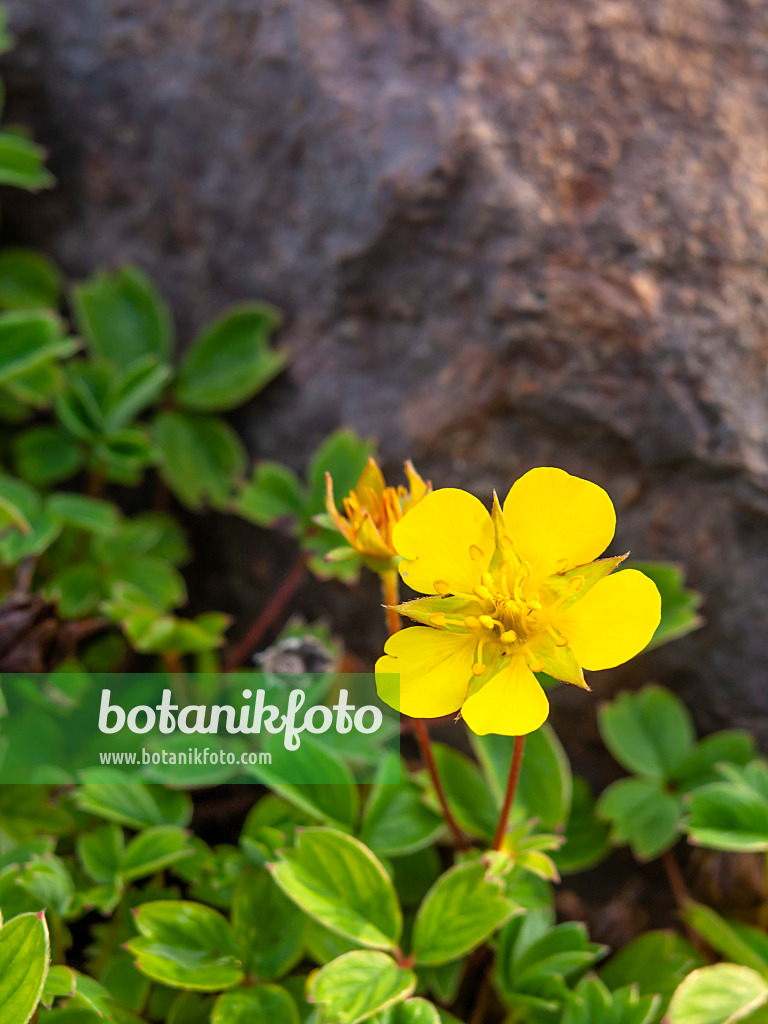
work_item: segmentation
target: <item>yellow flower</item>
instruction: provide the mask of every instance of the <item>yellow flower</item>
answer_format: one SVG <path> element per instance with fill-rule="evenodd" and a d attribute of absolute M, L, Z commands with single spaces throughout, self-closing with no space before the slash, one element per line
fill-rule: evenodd
<path fill-rule="evenodd" d="M 344 513 L 340 513 L 335 502 L 331 475 L 326 472 L 326 506 L 328 515 L 351 549 L 357 552 L 369 567 L 380 573 L 392 570 L 398 555 L 393 545 L 393 532 L 396 525 L 431 489 L 431 484 L 423 480 L 408 460 L 404 467 L 409 488 L 387 486 L 382 472 L 373 458 L 370 458 L 352 493 L 343 499 Z"/>
<path fill-rule="evenodd" d="M 475 496 L 459 489 L 440 489 L 429 495 L 393 529 L 393 544 L 402 558 L 398 568 L 408 586 L 428 596 L 398 606 L 398 610 L 421 624 L 391 635 L 376 666 L 378 691 L 384 701 L 412 717 L 440 717 L 460 710 L 469 727 L 478 734 L 523 735 L 536 729 L 548 718 L 548 699 L 534 674 L 538 672 L 586 688 L 582 670 L 608 669 L 630 659 L 647 645 L 660 622 L 661 600 L 655 584 L 638 570 L 628 569 L 609 575 L 627 555 L 594 561 L 614 538 L 615 514 L 609 495 L 599 486 L 555 468 L 540 468 L 529 471 L 513 485 L 502 508 L 495 496 L 492 516 Z"/>

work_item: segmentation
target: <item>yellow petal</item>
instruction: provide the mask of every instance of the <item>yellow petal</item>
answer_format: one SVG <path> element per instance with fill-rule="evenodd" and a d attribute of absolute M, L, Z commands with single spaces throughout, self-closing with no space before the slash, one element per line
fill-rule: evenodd
<path fill-rule="evenodd" d="M 385 479 L 379 467 L 373 458 L 369 457 L 368 462 L 362 473 L 354 490 L 358 497 L 362 507 L 370 511 L 375 505 L 376 498 L 380 498 L 385 488 Z"/>
<path fill-rule="evenodd" d="M 494 532 L 490 515 L 478 499 L 463 490 L 446 488 L 429 493 L 404 516 L 393 530 L 393 542 L 396 550 L 404 559 L 399 566 L 402 578 L 411 588 L 426 594 L 436 594 L 435 581 L 443 581 L 451 593 L 470 593 L 480 582 L 480 575 L 488 568 L 494 549 Z"/>
<path fill-rule="evenodd" d="M 633 569 L 625 569 L 602 579 L 580 599 L 555 619 L 555 626 L 567 639 L 572 650 L 582 666 L 591 670 L 610 668 L 623 663 L 641 651 L 651 639 L 659 623 L 661 614 L 661 598 L 656 586 L 645 574 Z"/>
<path fill-rule="evenodd" d="M 335 503 L 333 481 L 330 473 L 326 472 L 325 476 L 326 488 L 326 510 L 333 523 L 336 528 L 350 544 L 353 543 L 353 534 L 345 517 L 340 514 Z"/>
<path fill-rule="evenodd" d="M 529 471 L 513 485 L 504 503 L 503 512 L 507 532 L 519 557 L 530 564 L 533 579 L 543 579 L 564 568 L 569 569 L 592 561 L 601 555 L 614 536 L 616 519 L 611 499 L 604 490 L 592 482 L 573 476 L 559 469 L 542 467 Z"/>
<path fill-rule="evenodd" d="M 546 695 L 522 656 L 512 656 L 508 667 L 497 674 L 484 686 L 463 704 L 462 716 L 470 729 L 478 735 L 495 734 L 511 736 L 524 735 L 538 729 L 548 717 L 549 703 Z"/>
<path fill-rule="evenodd" d="M 396 633 L 387 640 L 384 654 L 376 663 L 376 681 L 379 695 L 384 702 L 410 717 L 425 718 L 439 717 L 457 711 L 465 697 L 472 675 L 471 670 L 476 639 L 472 634 L 456 634 L 416 625 Z"/>
<path fill-rule="evenodd" d="M 407 500 L 407 507 L 411 507 L 421 501 L 425 494 L 429 492 L 431 488 L 431 484 L 425 482 L 418 473 L 410 460 L 407 460 L 404 465 L 404 469 L 409 485 L 409 497 Z"/>

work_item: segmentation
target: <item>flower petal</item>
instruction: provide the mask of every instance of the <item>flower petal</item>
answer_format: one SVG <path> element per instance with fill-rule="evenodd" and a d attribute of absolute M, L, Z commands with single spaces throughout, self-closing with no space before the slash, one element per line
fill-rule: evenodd
<path fill-rule="evenodd" d="M 646 576 L 636 569 L 625 569 L 602 579 L 580 599 L 555 619 L 556 628 L 566 637 L 577 659 L 584 668 L 597 670 L 614 667 L 628 660 L 643 649 L 651 639 L 659 623 L 661 614 L 661 599 L 657 586 Z"/>
<path fill-rule="evenodd" d="M 426 718 L 439 717 L 457 711 L 465 697 L 472 675 L 472 668 L 476 637 L 470 633 L 456 634 L 416 625 L 393 634 L 385 644 L 385 654 L 376 662 L 376 681 L 379 695 L 384 702 L 411 717 Z"/>
<path fill-rule="evenodd" d="M 613 538 L 616 523 L 615 512 L 610 498 L 604 490 L 592 482 L 571 475 L 560 469 L 542 467 L 530 471 L 515 482 L 504 503 L 503 512 L 507 532 L 519 557 L 530 564 L 533 579 L 544 579 L 564 567 L 568 569 L 591 562 L 601 554 Z"/>
<path fill-rule="evenodd" d="M 463 703 L 462 715 L 468 727 L 478 735 L 495 734 L 513 736 L 524 735 L 538 729 L 548 717 L 549 703 L 544 691 L 522 656 L 512 656 L 508 666 L 494 676 L 477 692 Z"/>
<path fill-rule="evenodd" d="M 460 489 L 444 488 L 428 494 L 406 514 L 393 530 L 393 542 L 396 550 L 404 559 L 399 566 L 402 578 L 411 588 L 426 594 L 435 594 L 435 581 L 444 581 L 451 593 L 470 593 L 480 582 L 480 575 L 487 569 L 494 551 L 494 532 L 490 514 L 476 497 Z M 475 559 L 470 553 L 470 548 L 477 549 Z"/>

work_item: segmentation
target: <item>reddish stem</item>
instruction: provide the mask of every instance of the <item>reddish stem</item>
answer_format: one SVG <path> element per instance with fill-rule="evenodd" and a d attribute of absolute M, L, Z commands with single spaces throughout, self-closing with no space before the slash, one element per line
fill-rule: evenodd
<path fill-rule="evenodd" d="M 469 841 L 456 821 L 450 808 L 437 768 L 426 723 L 423 719 L 413 719 L 416 736 L 420 750 L 440 804 L 445 821 L 453 835 L 459 849 L 466 852 L 470 847 Z"/>
<path fill-rule="evenodd" d="M 269 602 L 231 652 L 224 665 L 224 672 L 231 672 L 241 667 L 251 653 L 257 646 L 262 637 L 283 611 L 303 581 L 306 571 L 306 556 L 301 553 L 279 587 L 274 593 Z"/>
<path fill-rule="evenodd" d="M 506 834 L 509 817 L 512 809 L 518 785 L 526 736 L 515 736 L 513 753 L 504 801 L 501 812 L 492 848 L 500 851 Z"/>
<path fill-rule="evenodd" d="M 692 901 L 676 856 L 673 849 L 669 848 L 662 855 L 662 863 L 666 873 L 672 893 L 678 906 L 681 910 L 685 909 Z"/>

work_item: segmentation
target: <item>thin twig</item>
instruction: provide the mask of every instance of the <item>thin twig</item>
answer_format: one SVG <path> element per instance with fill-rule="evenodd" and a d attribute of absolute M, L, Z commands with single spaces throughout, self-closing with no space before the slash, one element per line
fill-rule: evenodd
<path fill-rule="evenodd" d="M 224 672 L 231 672 L 240 668 L 257 646 L 265 633 L 280 615 L 303 581 L 306 573 L 306 556 L 301 553 L 279 587 L 274 593 L 269 602 L 234 648 L 224 664 Z"/>
<path fill-rule="evenodd" d="M 514 747 L 505 796 L 492 848 L 497 851 L 501 849 L 506 832 L 509 818 L 518 786 L 525 741 L 525 736 L 515 736 L 514 741 Z"/>

